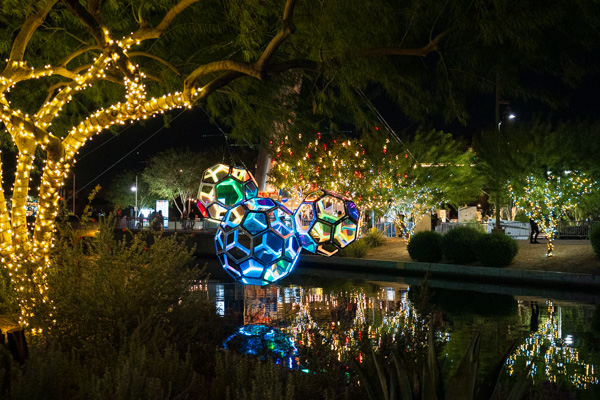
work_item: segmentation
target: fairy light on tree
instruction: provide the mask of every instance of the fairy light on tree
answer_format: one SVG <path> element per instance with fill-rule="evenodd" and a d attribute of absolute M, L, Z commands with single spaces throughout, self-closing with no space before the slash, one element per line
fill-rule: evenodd
<path fill-rule="evenodd" d="M 554 239 L 556 235 L 558 222 L 562 219 L 568 219 L 568 213 L 576 208 L 582 197 L 590 194 L 597 185 L 597 182 L 576 171 L 568 171 L 561 174 L 547 172 L 545 177 L 528 176 L 522 189 L 518 190 L 509 182 L 508 187 L 509 193 L 514 201 L 516 206 L 523 210 L 527 216 L 537 222 L 541 230 L 548 238 L 547 251 L 547 257 L 553 257 Z"/>

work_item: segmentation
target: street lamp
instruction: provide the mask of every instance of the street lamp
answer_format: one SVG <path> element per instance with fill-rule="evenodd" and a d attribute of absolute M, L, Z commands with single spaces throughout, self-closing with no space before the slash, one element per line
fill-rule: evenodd
<path fill-rule="evenodd" d="M 138 214 L 138 185 L 137 176 L 136 174 L 135 181 L 135 186 L 131 187 L 131 190 L 135 192 L 135 205 L 134 210 L 135 214 L 135 218 L 137 218 Z"/>

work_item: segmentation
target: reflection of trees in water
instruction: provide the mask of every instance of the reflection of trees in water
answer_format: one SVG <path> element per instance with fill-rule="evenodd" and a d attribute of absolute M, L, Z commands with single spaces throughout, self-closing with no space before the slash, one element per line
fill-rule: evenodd
<path fill-rule="evenodd" d="M 578 388 L 586 388 L 588 384 L 599 384 L 599 379 L 595 366 L 581 360 L 578 349 L 572 346 L 573 338 L 569 335 L 562 337 L 562 327 L 561 308 L 554 306 L 552 301 L 548 299 L 547 304 L 548 316 L 545 320 L 539 317 L 535 307 L 531 308 L 530 328 L 532 332 L 507 360 L 509 374 L 513 375 L 516 371 L 521 370 L 522 362 L 526 366 L 531 365 L 530 374 L 534 381 L 540 380 L 544 381 L 548 380 L 552 382 L 566 381 Z"/>
<path fill-rule="evenodd" d="M 292 318 L 287 321 L 278 321 L 282 331 L 288 334 L 299 349 L 300 363 L 316 369 L 331 368 L 332 363 L 346 361 L 349 356 L 357 357 L 360 363 L 365 355 L 369 355 L 372 349 L 386 351 L 393 346 L 397 346 L 403 350 L 421 352 L 427 346 L 428 319 L 421 316 L 407 296 L 408 291 L 391 288 L 382 288 L 373 296 L 369 296 L 360 288 L 335 294 L 323 294 L 322 290 L 295 288 L 300 292 L 293 306 Z M 438 333 L 437 338 L 443 341 L 449 340 L 449 335 Z"/>

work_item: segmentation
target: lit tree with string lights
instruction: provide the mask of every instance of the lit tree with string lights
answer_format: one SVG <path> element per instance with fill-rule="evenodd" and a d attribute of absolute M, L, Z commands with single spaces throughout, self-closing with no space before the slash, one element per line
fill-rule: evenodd
<path fill-rule="evenodd" d="M 509 181 L 508 188 L 509 192 L 517 207 L 523 210 L 527 216 L 537 222 L 541 230 L 548 238 L 547 249 L 547 256 L 552 258 L 558 222 L 562 219 L 568 219 L 569 212 L 574 211 L 583 197 L 591 194 L 598 183 L 584 174 L 576 171 L 568 171 L 563 173 L 557 173 L 547 172 L 545 176 L 527 176 L 524 188 L 515 188 Z"/>

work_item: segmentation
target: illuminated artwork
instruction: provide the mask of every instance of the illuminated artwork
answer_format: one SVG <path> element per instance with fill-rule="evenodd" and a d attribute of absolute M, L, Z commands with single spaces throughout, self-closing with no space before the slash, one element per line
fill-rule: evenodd
<path fill-rule="evenodd" d="M 323 190 L 318 190 L 307 195 L 294 214 L 294 228 L 300 241 L 301 246 L 309 252 L 327 256 L 331 256 L 357 239 L 360 214 L 355 203 L 348 199 L 335 193 Z"/>
<path fill-rule="evenodd" d="M 198 194 L 198 200 L 197 204 L 203 217 L 218 222 L 222 220 L 226 213 L 231 207 L 240 202 L 252 198 L 257 197 L 258 193 L 257 184 L 252 174 L 243 168 L 231 166 L 223 164 L 217 164 L 204 171 Z"/>
<path fill-rule="evenodd" d="M 297 261 L 301 250 L 300 245 L 293 229 L 292 214 L 287 208 L 272 199 L 266 198 L 254 198 L 241 202 L 226 212 L 215 236 L 215 243 L 218 256 L 223 267 L 233 278 L 246 284 L 267 285 L 288 275 Z"/>
<path fill-rule="evenodd" d="M 232 335 L 223 342 L 223 348 L 231 350 L 241 353 L 259 356 L 263 360 L 270 359 L 274 359 L 277 364 L 284 364 L 290 368 L 294 368 L 296 364 L 297 350 L 289 337 L 278 329 L 270 326 L 262 325 L 245 325 L 238 328 L 237 332 Z"/>

